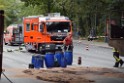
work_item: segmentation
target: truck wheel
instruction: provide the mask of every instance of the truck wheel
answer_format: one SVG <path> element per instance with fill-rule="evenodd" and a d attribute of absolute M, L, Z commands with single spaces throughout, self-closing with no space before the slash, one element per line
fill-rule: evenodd
<path fill-rule="evenodd" d="M 5 45 L 8 45 L 6 44 L 8 43 L 4 42 Z"/>
<path fill-rule="evenodd" d="M 25 44 L 25 48 L 29 53 L 30 51 L 26 45 Z"/>
<path fill-rule="evenodd" d="M 8 45 L 10 46 L 14 46 L 12 45 L 14 44 L 9 42 Z"/>
<path fill-rule="evenodd" d="M 41 54 L 45 54 L 46 52 L 45 51 L 41 51 Z"/>
<path fill-rule="evenodd" d="M 4 38 L 4 45 L 8 45 L 7 44 Z"/>
<path fill-rule="evenodd" d="M 25 49 L 29 52 L 33 52 L 33 53 L 37 51 L 35 50 L 29 49 L 31 48 L 27 45 L 25 45 Z"/>

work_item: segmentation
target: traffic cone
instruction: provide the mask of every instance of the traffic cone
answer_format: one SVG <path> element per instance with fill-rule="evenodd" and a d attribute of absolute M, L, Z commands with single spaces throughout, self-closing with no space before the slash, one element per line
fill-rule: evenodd
<path fill-rule="evenodd" d="M 89 50 L 89 46 L 87 44 L 86 49 L 87 50 Z"/>

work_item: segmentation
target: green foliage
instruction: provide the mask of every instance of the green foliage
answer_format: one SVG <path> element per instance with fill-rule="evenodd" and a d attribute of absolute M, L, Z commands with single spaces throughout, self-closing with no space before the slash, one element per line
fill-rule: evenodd
<path fill-rule="evenodd" d="M 18 12 L 20 8 L 19 9 L 21 2 L 18 0 L 0 0 L 0 9 L 4 10 L 5 12 L 5 28 L 10 24 L 16 23 L 18 19 Z"/>
<path fill-rule="evenodd" d="M 89 32 L 92 27 L 94 27 L 97 31 L 97 35 L 103 35 L 104 31 L 104 29 L 106 26 L 106 19 L 109 15 L 110 13 L 110 9 L 123 9 L 124 11 L 124 1 L 122 0 L 0 0 L 0 9 L 4 9 L 5 11 L 5 16 L 6 26 L 12 23 L 21 23 L 24 16 L 35 15 L 47 14 L 48 13 L 59 12 L 63 15 L 68 16 L 76 26 L 76 28 L 79 28 L 81 30 L 82 34 L 82 36 L 86 36 L 89 35 Z"/>

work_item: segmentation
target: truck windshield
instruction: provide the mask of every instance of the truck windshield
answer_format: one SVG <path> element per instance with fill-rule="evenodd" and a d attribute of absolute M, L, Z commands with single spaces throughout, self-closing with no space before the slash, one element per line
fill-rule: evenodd
<path fill-rule="evenodd" d="M 22 33 L 22 26 L 20 25 L 18 25 L 16 29 L 15 27 L 13 30 L 13 33 Z"/>
<path fill-rule="evenodd" d="M 70 22 L 48 22 L 46 23 L 47 27 L 47 31 L 52 33 L 53 32 L 69 32 L 70 30 Z"/>

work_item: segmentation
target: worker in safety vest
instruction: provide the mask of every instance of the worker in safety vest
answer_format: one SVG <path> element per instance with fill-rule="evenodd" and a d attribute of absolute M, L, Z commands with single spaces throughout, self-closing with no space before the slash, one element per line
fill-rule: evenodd
<path fill-rule="evenodd" d="M 71 50 L 71 52 L 73 47 L 72 44 L 73 46 L 72 41 L 72 33 L 68 33 L 66 38 L 64 40 L 64 51 Z"/>
<path fill-rule="evenodd" d="M 116 61 L 114 67 L 118 67 L 120 63 L 120 68 L 122 66 L 124 62 L 119 56 L 119 51 L 115 48 L 113 48 L 113 57 L 114 57 Z"/>

